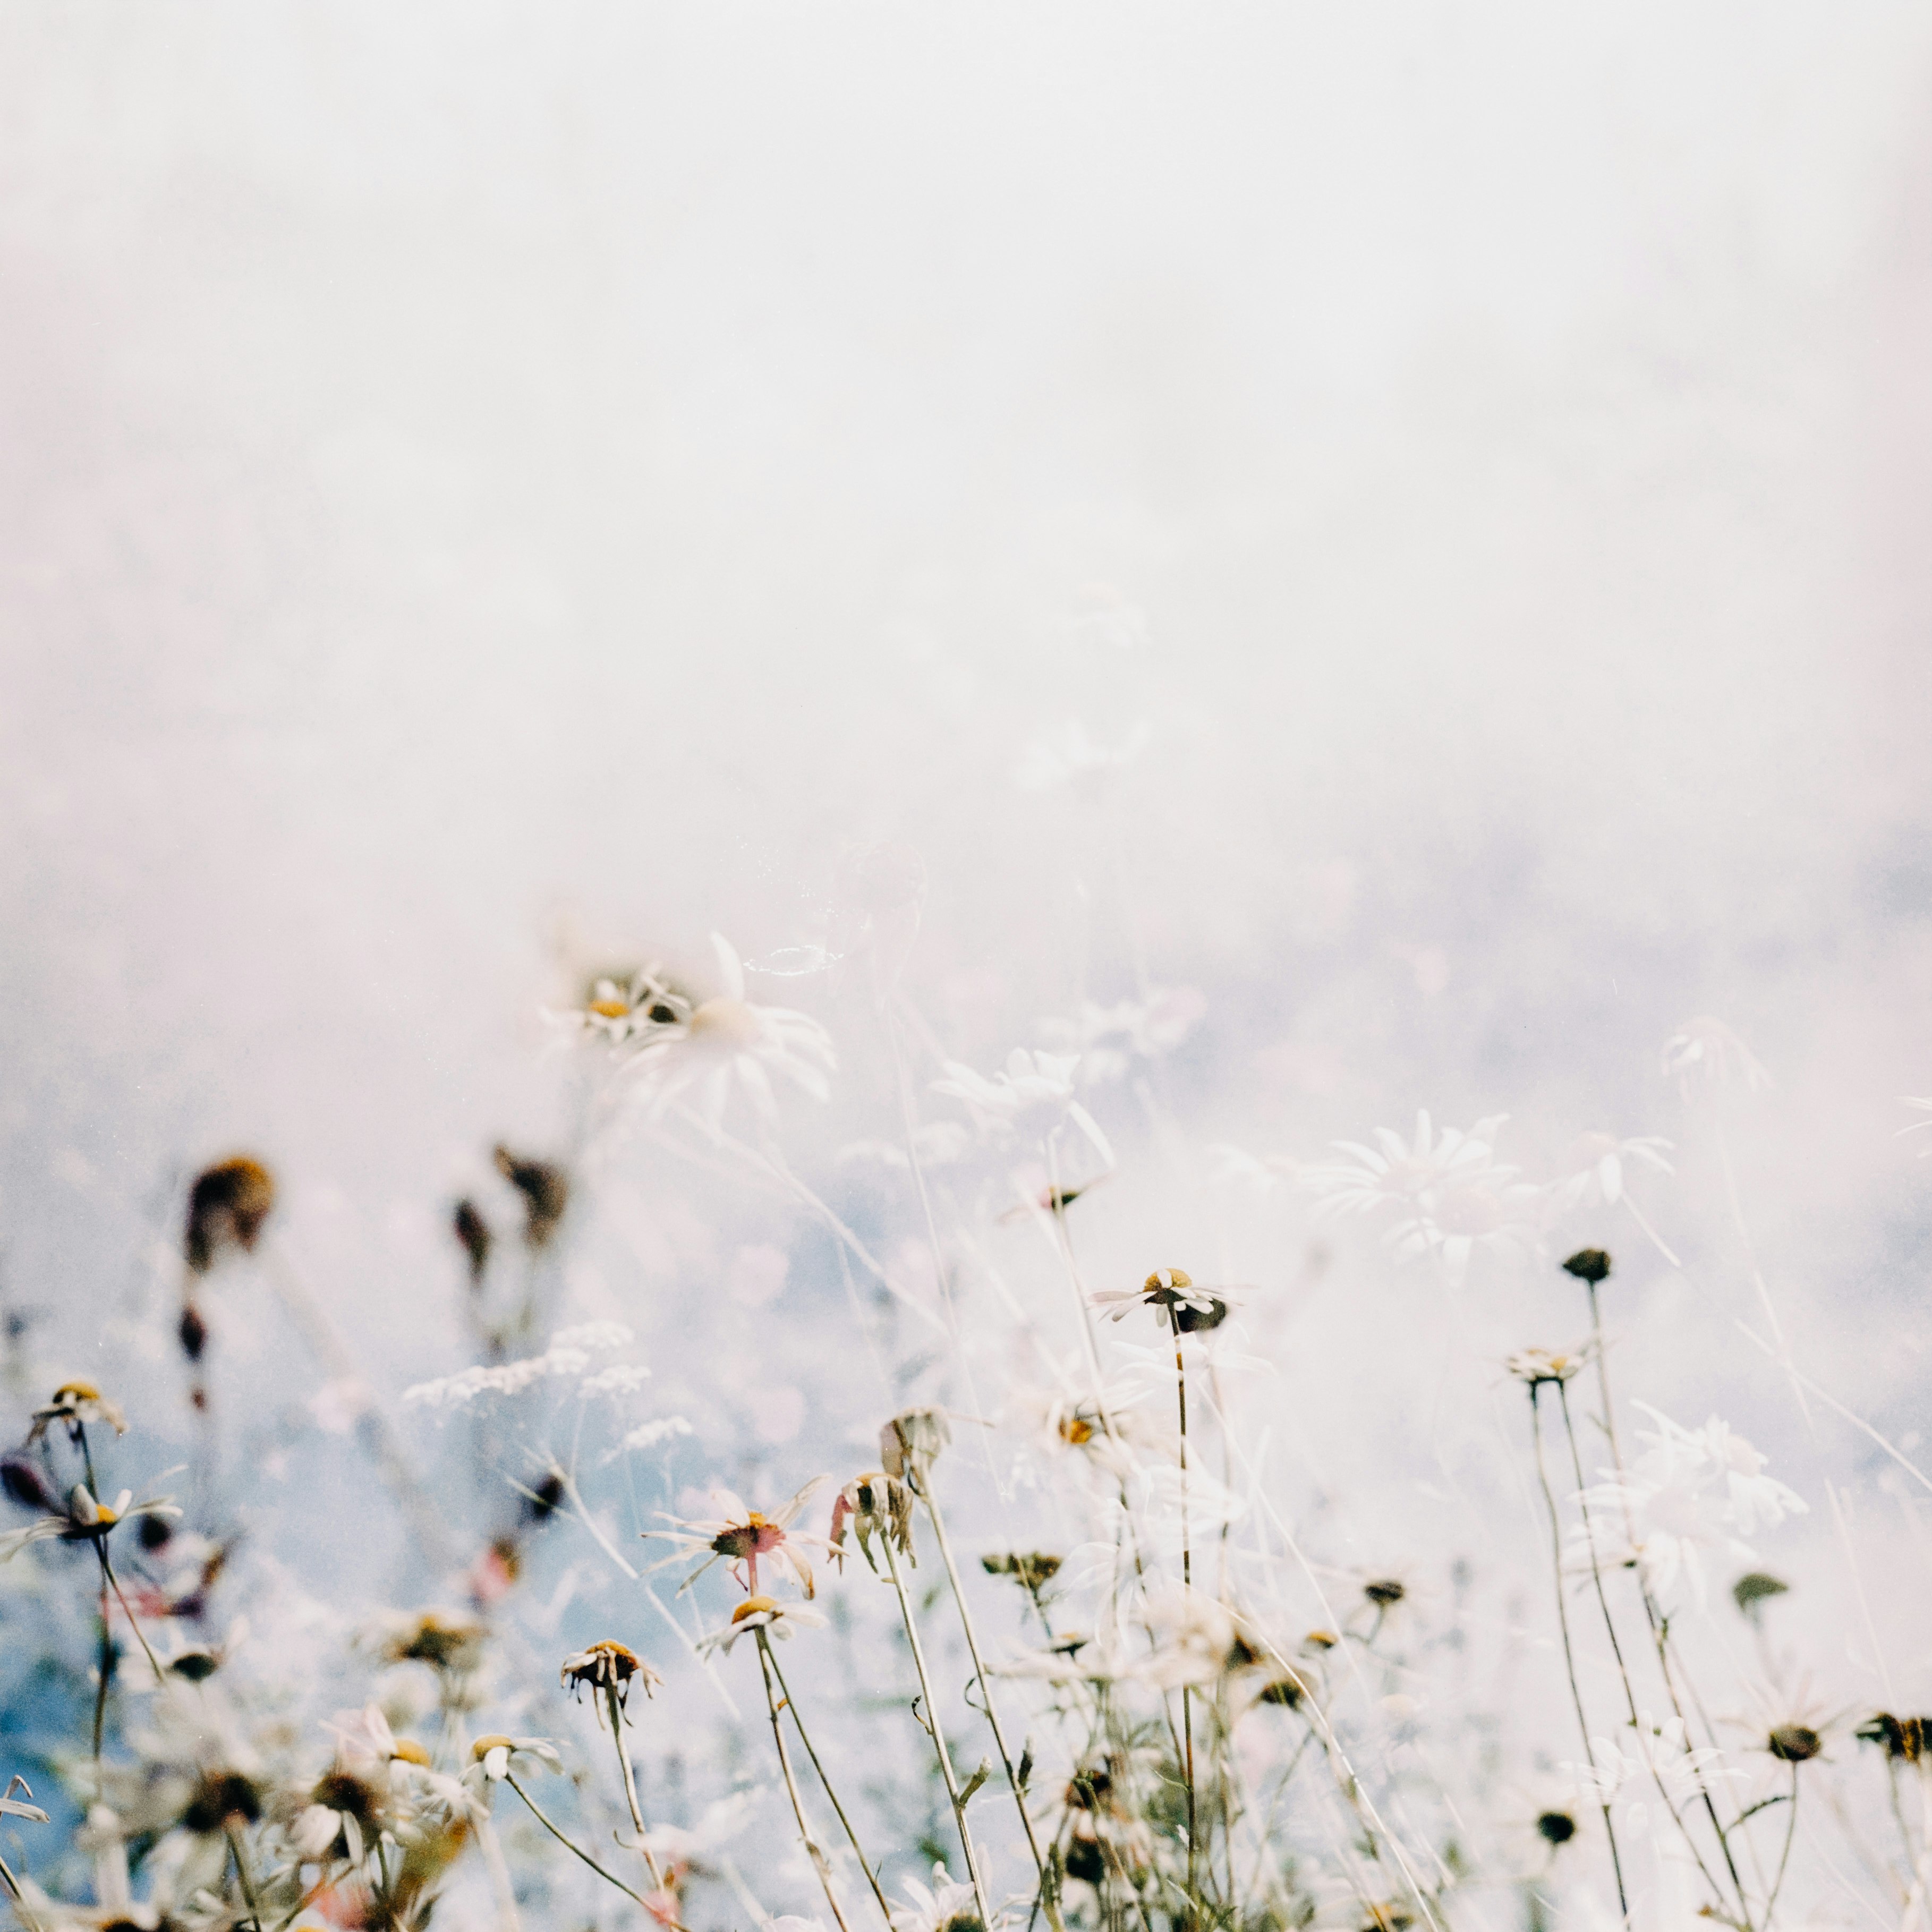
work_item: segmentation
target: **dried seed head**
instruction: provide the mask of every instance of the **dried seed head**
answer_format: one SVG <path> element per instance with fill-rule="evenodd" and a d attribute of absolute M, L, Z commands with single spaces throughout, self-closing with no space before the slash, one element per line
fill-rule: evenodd
<path fill-rule="evenodd" d="M 180 1821 L 191 1832 L 210 1834 L 225 1829 L 232 1822 L 255 1822 L 262 1813 L 260 1793 L 251 1780 L 235 1771 L 214 1771 L 205 1774 Z"/>
<path fill-rule="evenodd" d="M 856 1530 L 862 1552 L 871 1568 L 877 1570 L 870 1540 L 876 1533 L 916 1567 L 916 1558 L 913 1537 L 914 1502 L 904 1485 L 880 1471 L 860 1474 L 841 1490 L 833 1507 L 830 1533 L 834 1550 L 842 1552 L 847 1528 Z"/>
<path fill-rule="evenodd" d="M 568 1177 L 561 1168 L 538 1159 L 518 1155 L 500 1143 L 493 1155 L 499 1171 L 523 1198 L 526 1217 L 524 1239 L 532 1251 L 542 1250 L 554 1237 L 568 1205 L 571 1188 Z"/>
<path fill-rule="evenodd" d="M 951 1441 L 950 1424 L 944 1410 L 924 1407 L 903 1412 L 884 1426 L 880 1432 L 881 1460 L 886 1474 L 902 1480 L 911 1468 L 916 1477 L 920 1467 L 932 1461 Z"/>
<path fill-rule="evenodd" d="M 574 1698 L 587 1688 L 596 1692 L 614 1693 L 620 1706 L 626 1702 L 633 1684 L 641 1684 L 648 1696 L 662 1679 L 658 1673 L 642 1662 L 628 1647 L 611 1640 L 596 1643 L 563 1660 L 560 1682 L 572 1688 Z"/>
<path fill-rule="evenodd" d="M 1064 1559 L 1058 1555 L 1036 1552 L 1023 1554 L 987 1555 L 982 1557 L 982 1567 L 989 1575 L 1012 1576 L 1022 1586 L 1030 1591 L 1037 1590 L 1052 1580 L 1060 1568 Z"/>
<path fill-rule="evenodd" d="M 1536 1827 L 1540 1836 L 1554 1849 L 1570 1842 L 1576 1835 L 1578 1828 L 1576 1820 L 1569 1812 L 1552 1808 L 1540 1813 L 1536 1821 Z"/>
<path fill-rule="evenodd" d="M 1611 1258 L 1606 1252 L 1597 1249 L 1583 1249 L 1570 1256 L 1562 1264 L 1564 1270 L 1580 1280 L 1594 1286 L 1608 1278 L 1612 1271 Z"/>
<path fill-rule="evenodd" d="M 1259 1701 L 1269 1704 L 1291 1709 L 1299 1707 L 1305 1694 L 1305 1687 L 1297 1678 L 1291 1675 L 1280 1677 L 1270 1682 L 1259 1694 Z"/>
<path fill-rule="evenodd" d="M 456 1238 L 468 1258 L 472 1286 L 480 1287 L 484 1278 L 494 1237 L 485 1219 L 473 1201 L 466 1198 L 458 1201 L 452 1213 L 452 1227 Z"/>
<path fill-rule="evenodd" d="M 559 1508 L 566 1495 L 565 1481 L 560 1474 L 553 1469 L 532 1486 L 530 1493 L 524 1498 L 523 1508 L 525 1514 L 531 1520 L 540 1522 L 548 1520 Z"/>
<path fill-rule="evenodd" d="M 1406 1586 L 1400 1580 L 1391 1577 L 1371 1580 L 1364 1585 L 1364 1594 L 1368 1601 L 1381 1610 L 1386 1610 L 1401 1603 L 1407 1594 Z"/>
<path fill-rule="evenodd" d="M 1754 1622 L 1760 1619 L 1763 1604 L 1788 1592 L 1790 1586 L 1780 1579 L 1767 1573 L 1753 1571 L 1740 1576 L 1733 1585 L 1732 1594 L 1740 1611 Z"/>
<path fill-rule="evenodd" d="M 1786 1762 L 1797 1764 L 1817 1757 L 1822 1750 L 1822 1739 L 1816 1730 L 1803 1724 L 1792 1724 L 1778 1726 L 1769 1732 L 1766 1747 L 1773 1756 Z"/>
<path fill-rule="evenodd" d="M 188 1265 L 196 1274 L 207 1274 L 228 1246 L 250 1252 L 276 1200 L 275 1182 L 268 1168 L 250 1156 L 236 1156 L 209 1168 L 196 1178 L 190 1191 L 184 1246 Z"/>
<path fill-rule="evenodd" d="M 1860 1740 L 1882 1744 L 1890 1759 L 1917 1764 L 1927 1755 L 1928 1741 L 1932 1741 L 1932 1717 L 1900 1718 L 1882 1712 L 1858 1728 L 1856 1734 Z"/>

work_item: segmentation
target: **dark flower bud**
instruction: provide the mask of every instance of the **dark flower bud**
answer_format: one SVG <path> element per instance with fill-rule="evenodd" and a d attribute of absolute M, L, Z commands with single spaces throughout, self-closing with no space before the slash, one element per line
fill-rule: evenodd
<path fill-rule="evenodd" d="M 205 1774 L 181 1822 L 190 1832 L 209 1834 L 222 1830 L 233 1820 L 253 1823 L 262 1816 L 261 1797 L 253 1782 L 238 1772 L 212 1772 Z"/>
<path fill-rule="evenodd" d="M 554 1236 L 568 1203 L 571 1184 L 562 1168 L 536 1159 L 518 1155 L 500 1144 L 494 1150 L 494 1160 L 500 1172 L 524 1198 L 526 1216 L 525 1240 L 532 1250 L 543 1249 Z"/>
<path fill-rule="evenodd" d="M 172 1523 L 166 1518 L 153 1515 L 144 1515 L 139 1520 L 136 1532 L 138 1542 L 144 1550 L 152 1552 L 165 1547 L 174 1533 Z"/>
<path fill-rule="evenodd" d="M 1790 1586 L 1777 1577 L 1764 1572 L 1750 1572 L 1739 1577 L 1733 1585 L 1732 1594 L 1740 1611 L 1756 1622 L 1763 1603 L 1786 1592 Z"/>
<path fill-rule="evenodd" d="M 1304 1695 L 1304 1686 L 1295 1678 L 1288 1675 L 1269 1683 L 1259 1694 L 1261 1702 L 1291 1709 L 1298 1708 Z"/>
<path fill-rule="evenodd" d="M 0 1483 L 10 1498 L 21 1507 L 43 1512 L 57 1512 L 63 1508 L 37 1462 L 24 1455 L 12 1454 L 0 1460 Z"/>
<path fill-rule="evenodd" d="M 1540 1813 L 1536 1822 L 1538 1832 L 1545 1841 L 1554 1848 L 1570 1842 L 1576 1835 L 1577 1825 L 1574 1817 L 1568 1812 L 1552 1809 Z"/>
<path fill-rule="evenodd" d="M 209 1271 L 224 1248 L 232 1245 L 250 1252 L 275 1202 L 275 1183 L 268 1169 L 252 1158 L 237 1156 L 207 1169 L 195 1180 L 190 1192 L 184 1250 L 189 1268 L 199 1274 Z"/>
<path fill-rule="evenodd" d="M 524 1499 L 524 1512 L 531 1520 L 540 1522 L 548 1520 L 561 1504 L 566 1492 L 562 1477 L 553 1470 L 533 1486 L 530 1494 Z"/>
<path fill-rule="evenodd" d="M 191 1303 L 184 1306 L 178 1327 L 178 1336 L 185 1358 L 191 1363 L 198 1363 L 201 1358 L 209 1334 L 206 1321 Z"/>
<path fill-rule="evenodd" d="M 472 1286 L 480 1286 L 484 1278 L 494 1240 L 493 1232 L 474 1202 L 467 1198 L 458 1201 L 453 1210 L 452 1224 L 455 1237 L 467 1256 Z"/>
<path fill-rule="evenodd" d="M 1819 1756 L 1822 1748 L 1822 1741 L 1816 1730 L 1802 1724 L 1794 1724 L 1778 1726 L 1770 1732 L 1766 1745 L 1771 1754 L 1784 1762 L 1794 1764 L 1806 1762 Z"/>
<path fill-rule="evenodd" d="M 1406 1587 L 1402 1581 L 1395 1578 L 1372 1579 L 1364 1586 L 1364 1593 L 1370 1602 L 1380 1610 L 1386 1610 L 1401 1603 L 1407 1595 Z"/>
<path fill-rule="evenodd" d="M 1597 1249 L 1584 1249 L 1572 1255 L 1562 1264 L 1564 1270 L 1580 1280 L 1594 1286 L 1609 1277 L 1612 1271 L 1612 1258 L 1606 1252 Z"/>

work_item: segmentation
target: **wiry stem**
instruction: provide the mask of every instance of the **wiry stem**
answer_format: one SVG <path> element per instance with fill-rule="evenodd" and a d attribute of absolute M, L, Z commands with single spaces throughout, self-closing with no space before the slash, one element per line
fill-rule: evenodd
<path fill-rule="evenodd" d="M 513 1774 L 506 1772 L 504 1778 L 544 1828 L 587 1866 L 609 1883 L 649 1910 L 648 1901 L 606 1870 L 566 1834 L 543 1811 Z"/>
<path fill-rule="evenodd" d="M 853 1849 L 889 1927 L 891 1923 L 891 1908 L 847 1814 L 806 1732 L 773 1649 L 763 1631 L 757 1634 L 766 1660 L 776 1682 L 785 1708 L 790 1712 L 800 1741 Z"/>
<path fill-rule="evenodd" d="M 778 1701 L 776 1694 L 769 1646 L 763 1630 L 755 1631 L 770 1723 L 783 1778 L 806 1850 L 819 1877 L 830 1909 L 841 1932 L 850 1932 L 832 1885 L 830 1862 L 813 1838 L 803 1811 L 802 1801 L 783 1734 Z"/>
<path fill-rule="evenodd" d="M 662 1894 L 666 1890 L 662 1874 L 649 1843 L 632 1770 L 622 1736 L 622 1708 L 615 1684 L 607 1684 L 604 1692 L 608 1712 L 627 1803 L 638 1840 L 638 1844 L 655 1891 Z"/>
<path fill-rule="evenodd" d="M 1191 1540 L 1189 1516 L 1188 1438 L 1186 1375 L 1178 1306 L 1170 1303 L 1168 1311 L 1174 1343 L 1178 1406 L 1180 1524 L 1184 1595 L 1192 1599 Z M 1198 1853 L 1196 1786 L 1190 1686 L 1184 1682 L 1181 1690 L 1187 1813 L 1187 1923 L 1191 1927 L 1196 1922 Z"/>
<path fill-rule="evenodd" d="M 989 1904 L 955 1772 L 944 1738 L 910 1600 L 901 1572 L 892 1537 L 881 1538 L 890 1577 L 896 1592 L 925 1705 L 924 1724 L 934 1746 L 942 1778 L 950 1802 L 982 1926 L 990 1927 L 992 1922 Z"/>
<path fill-rule="evenodd" d="M 1528 1387 L 1537 1470 L 1550 1524 L 1556 1601 L 1567 1676 L 1586 1756 L 1591 1746 L 1591 1733 L 1578 1680 L 1563 1586 L 1562 1534 L 1559 1514 L 1548 1475 L 1540 1420 L 1538 1383 L 1532 1380 Z M 1629 1905 L 1610 1805 L 1606 1798 L 1601 1810 L 1624 1920 L 1628 1923 Z"/>
<path fill-rule="evenodd" d="M 1791 1787 L 1787 1828 L 1775 1878 L 1766 1905 L 1762 1923 L 1768 1929 L 1773 1922 L 1776 1904 L 1782 1887 L 1795 1837 L 1797 1820 L 1799 1778 L 1798 1764 L 1794 1762 L 1791 1766 Z"/>
<path fill-rule="evenodd" d="M 961 1621 L 986 1717 L 1039 1876 L 1040 1902 L 1054 1932 L 1064 1932 L 1054 1883 L 1042 1852 L 997 1710 L 991 1686 L 980 1654 L 975 1628 L 932 1485 L 929 1460 L 921 1457 L 909 1468 L 913 1487 L 927 1509 Z"/>

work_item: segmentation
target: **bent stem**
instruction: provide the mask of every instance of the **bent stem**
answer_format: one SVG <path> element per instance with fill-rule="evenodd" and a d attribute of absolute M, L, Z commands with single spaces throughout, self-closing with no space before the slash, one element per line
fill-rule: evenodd
<path fill-rule="evenodd" d="M 784 1741 L 768 1644 L 763 1630 L 756 1630 L 763 1681 L 771 1726 L 783 1778 L 806 1850 L 820 1882 L 829 1906 L 841 1932 L 850 1932 L 833 1888 L 829 1860 L 813 1838 L 802 1809 L 802 1799 Z"/>
<path fill-rule="evenodd" d="M 663 1876 L 649 1843 L 632 1771 L 621 1735 L 622 1708 L 614 1684 L 606 1684 L 605 1696 L 614 1745 L 621 1772 L 626 1797 L 641 1853 L 655 1891 L 662 1894 L 665 1889 Z"/>
<path fill-rule="evenodd" d="M 1537 1470 L 1550 1522 L 1555 1572 L 1555 1590 L 1564 1656 L 1570 1693 L 1586 1755 L 1591 1748 L 1591 1734 L 1577 1676 L 1563 1586 L 1561 1521 L 1548 1474 L 1540 1426 L 1539 1403 L 1540 1384 L 1532 1380 L 1528 1386 Z M 1610 1805 L 1606 1798 L 1600 1807 L 1624 1921 L 1629 1922 L 1629 1905 Z"/>
<path fill-rule="evenodd" d="M 1040 1902 L 1053 1932 L 1064 1932 L 1055 1888 L 1036 1835 L 977 1645 L 976 1634 L 932 1483 L 929 1459 L 920 1458 L 908 1467 L 913 1488 L 926 1508 L 958 1612 L 986 1717 L 1038 1874 Z"/>
<path fill-rule="evenodd" d="M 942 1778 L 950 1802 L 982 1926 L 991 1927 L 992 1918 L 976 1852 L 967 1821 L 965 1808 L 943 1732 L 911 1604 L 900 1569 L 892 1538 L 882 1538 L 889 1573 L 898 1598 L 925 1705 L 922 1723 L 934 1745 Z"/>
<path fill-rule="evenodd" d="M 547 1831 L 595 1873 L 649 1911 L 649 1902 L 601 1865 L 556 1826 L 531 1797 L 513 1773 L 506 1772 L 504 1779 Z"/>
<path fill-rule="evenodd" d="M 846 1813 L 813 1748 L 772 1649 L 764 1630 L 755 1632 L 763 1654 L 776 1682 L 785 1708 L 788 1710 L 812 1767 L 850 1842 L 889 1927 L 891 1924 L 891 1909 Z"/>

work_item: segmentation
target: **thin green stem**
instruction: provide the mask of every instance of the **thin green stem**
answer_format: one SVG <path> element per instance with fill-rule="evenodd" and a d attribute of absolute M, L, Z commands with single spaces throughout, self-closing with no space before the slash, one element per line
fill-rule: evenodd
<path fill-rule="evenodd" d="M 913 1609 L 899 1566 L 892 1538 L 889 1535 L 881 1538 L 891 1580 L 896 1592 L 925 1705 L 924 1724 L 934 1747 L 943 1780 L 951 1804 L 982 1926 L 989 1927 L 993 1924 L 988 1898 L 956 1777 L 946 1744 Z"/>
<path fill-rule="evenodd" d="M 832 1885 L 830 1862 L 814 1839 L 803 1811 L 802 1799 L 784 1740 L 769 1648 L 763 1630 L 756 1631 L 761 1673 L 772 1730 L 785 1786 L 806 1852 L 819 1877 L 826 1901 L 841 1932 L 850 1932 Z"/>
<path fill-rule="evenodd" d="M 1036 1838 L 978 1647 L 976 1634 L 931 1478 L 931 1462 L 922 1457 L 909 1468 L 914 1491 L 926 1506 L 959 1615 L 986 1717 L 1038 1874 L 1041 1903 L 1053 1932 L 1064 1932 L 1053 1881 Z"/>
<path fill-rule="evenodd" d="M 1777 1901 L 1782 1887 L 1795 1837 L 1797 1820 L 1799 1778 L 1798 1763 L 1793 1762 L 1791 1766 L 1791 1787 L 1787 1828 L 1776 1875 L 1766 1907 L 1762 1924 L 1768 1929 L 1772 1925 Z"/>
<path fill-rule="evenodd" d="M 641 1854 L 655 1891 L 662 1893 L 665 1890 L 662 1874 L 649 1843 L 632 1770 L 622 1736 L 622 1707 L 614 1683 L 605 1686 L 605 1696 L 613 1740 L 621 1772 L 626 1797 Z"/>
<path fill-rule="evenodd" d="M 789 1711 L 800 1741 L 825 1792 L 850 1844 L 889 1927 L 891 1924 L 891 1908 L 860 1842 L 854 1829 L 817 1754 L 800 1716 L 796 1704 L 784 1678 L 776 1654 L 764 1631 L 756 1632 L 760 1646 L 777 1684 L 785 1708 Z"/>
<path fill-rule="evenodd" d="M 1190 1599 L 1192 1588 L 1189 1502 L 1188 1430 L 1186 1375 L 1178 1306 L 1170 1302 L 1168 1312 L 1174 1345 L 1178 1406 L 1180 1524 L 1184 1595 Z M 1190 1686 L 1184 1682 L 1181 1690 L 1187 1814 L 1187 1924 L 1191 1928 L 1198 1921 L 1196 1894 L 1198 1858 L 1196 1782 Z"/>

